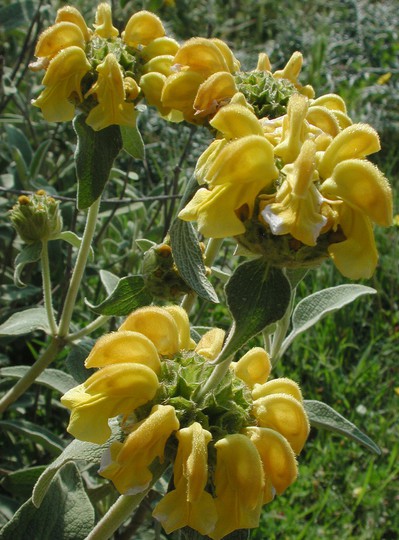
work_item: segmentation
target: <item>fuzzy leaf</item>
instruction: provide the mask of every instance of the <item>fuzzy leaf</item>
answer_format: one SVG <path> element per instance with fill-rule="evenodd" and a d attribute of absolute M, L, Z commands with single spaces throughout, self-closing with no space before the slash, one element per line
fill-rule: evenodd
<path fill-rule="evenodd" d="M 345 436 L 355 441 L 364 446 L 377 455 L 381 455 L 381 450 L 372 440 L 352 423 L 325 403 L 315 400 L 304 400 L 304 407 L 308 415 L 311 425 L 315 427 L 335 432 Z"/>
<path fill-rule="evenodd" d="M 86 116 L 82 114 L 75 116 L 73 124 L 78 140 L 75 155 L 76 169 L 78 181 L 78 209 L 86 209 L 92 205 L 101 195 L 107 182 L 115 159 L 122 148 L 122 139 L 119 126 L 112 125 L 99 131 L 95 131 L 85 123 Z"/>
<path fill-rule="evenodd" d="M 105 288 L 108 295 L 110 295 L 116 288 L 118 284 L 119 280 L 119 278 L 114 274 L 113 273 L 106 270 L 100 270 L 100 273 L 99 271 L 101 281 Z"/>
<path fill-rule="evenodd" d="M 76 385 L 76 381 L 68 374 L 60 370 L 49 368 L 41 373 L 35 380 L 35 383 L 40 384 L 64 394 L 65 393 Z M 3 377 L 17 378 L 18 379 L 24 376 L 26 372 L 30 369 L 30 366 L 14 366 L 10 367 L 0 368 L 0 375 Z"/>
<path fill-rule="evenodd" d="M 40 241 L 24 246 L 17 256 L 15 260 L 14 283 L 20 287 L 24 287 L 25 285 L 20 278 L 22 272 L 25 266 L 30 263 L 37 262 L 41 257 L 42 248 L 42 244 Z"/>
<path fill-rule="evenodd" d="M 46 310 L 44 307 L 36 307 L 15 313 L 8 318 L 0 327 L 0 336 L 18 335 L 27 334 L 36 330 L 42 330 L 47 333 L 51 332 L 48 322 Z"/>
<path fill-rule="evenodd" d="M 182 278 L 191 289 L 200 297 L 204 299 L 215 303 L 219 302 L 216 292 L 206 276 L 206 269 L 204 264 L 203 255 L 199 245 L 198 237 L 191 223 L 185 222 L 176 218 L 170 230 L 170 238 L 173 256 L 175 263 Z"/>
<path fill-rule="evenodd" d="M 228 306 L 234 321 L 228 340 L 215 363 L 219 363 L 233 354 L 249 340 L 269 325 L 281 319 L 287 310 L 291 296 L 291 288 L 288 280 L 280 269 L 268 266 L 263 257 L 243 263 L 238 266 L 225 287 Z"/>
<path fill-rule="evenodd" d="M 24 435 L 29 440 L 41 445 L 45 449 L 57 456 L 63 450 L 65 445 L 61 439 L 46 428 L 25 420 L 19 419 L 17 420 L 0 420 L 0 426 L 5 430 L 11 430 L 16 431 Z"/>
<path fill-rule="evenodd" d="M 137 126 L 133 127 L 129 126 L 121 126 L 120 129 L 123 143 L 123 147 L 126 152 L 134 158 L 142 160 L 144 159 L 145 151 L 144 143 L 139 130 L 138 130 Z"/>

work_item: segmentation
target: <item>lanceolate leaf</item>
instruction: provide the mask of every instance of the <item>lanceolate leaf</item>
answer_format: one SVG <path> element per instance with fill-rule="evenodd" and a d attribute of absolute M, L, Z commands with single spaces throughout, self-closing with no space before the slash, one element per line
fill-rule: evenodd
<path fill-rule="evenodd" d="M 19 312 L 15 313 L 0 326 L 0 336 L 18 335 L 27 334 L 35 330 L 42 330 L 50 334 L 50 328 L 48 322 L 47 313 L 45 307 L 38 307 L 36 308 L 32 308 Z"/>
<path fill-rule="evenodd" d="M 115 289 L 106 300 L 96 306 L 88 303 L 89 306 L 95 313 L 108 316 L 125 316 L 137 308 L 150 304 L 152 300 L 152 296 L 147 290 L 142 276 L 128 276 L 120 279 Z"/>
<path fill-rule="evenodd" d="M 35 383 L 43 385 L 64 394 L 70 389 L 77 385 L 73 377 L 60 370 L 49 368 L 41 373 L 35 380 Z M 0 369 L 0 373 L 1 377 L 20 378 L 30 369 L 30 366 L 14 366 L 10 367 L 5 367 Z"/>
<path fill-rule="evenodd" d="M 92 205 L 94 201 L 100 197 L 108 180 L 110 172 L 116 157 L 122 148 L 122 139 L 119 126 L 112 125 L 99 131 L 95 131 L 85 123 L 86 117 L 84 114 L 77 115 L 73 122 L 74 127 L 78 140 L 75 156 L 77 176 L 78 180 L 78 209 L 86 209 Z"/>
<path fill-rule="evenodd" d="M 27 245 L 23 248 L 17 256 L 15 260 L 14 282 L 18 287 L 23 287 L 26 285 L 21 281 L 20 277 L 23 270 L 26 265 L 37 261 L 40 259 L 42 250 L 42 242 L 36 242 L 32 244 Z"/>
<path fill-rule="evenodd" d="M 27 439 L 39 444 L 44 448 L 56 456 L 61 453 L 65 446 L 62 440 L 46 428 L 25 420 L 20 419 L 16 420 L 0 420 L 0 427 L 5 430 L 9 430 L 16 431 L 26 436 Z"/>
<path fill-rule="evenodd" d="M 120 128 L 122 137 L 123 145 L 124 150 L 133 157 L 140 160 L 144 159 L 145 149 L 144 145 L 143 140 L 137 126 L 133 127 L 129 126 L 121 126 Z"/>
<path fill-rule="evenodd" d="M 206 269 L 204 264 L 203 255 L 199 245 L 198 237 L 191 223 L 185 222 L 177 218 L 170 229 L 170 237 L 173 256 L 175 263 L 182 278 L 193 291 L 200 297 L 211 302 L 218 303 L 218 297 L 213 287 L 206 276 Z"/>
<path fill-rule="evenodd" d="M 315 324 L 329 313 L 332 313 L 352 302 L 359 297 L 366 294 L 375 294 L 376 290 L 362 285 L 354 284 L 347 284 L 325 289 L 308 296 L 298 303 L 292 315 L 292 331 L 283 342 L 280 353 L 281 356 L 283 353 L 297 336 Z"/>
<path fill-rule="evenodd" d="M 219 363 L 233 354 L 249 340 L 269 325 L 281 319 L 287 310 L 291 296 L 291 288 L 289 282 L 280 269 L 269 267 L 262 257 L 242 264 L 237 268 L 226 285 L 227 302 L 234 321 L 228 341 L 215 363 Z"/>
<path fill-rule="evenodd" d="M 35 507 L 31 499 L 22 505 L 15 514 L 12 519 L 2 530 L 1 540 L 24 540 L 28 538 L 44 540 L 52 540 L 59 538 L 66 540 L 84 540 L 93 528 L 95 520 L 94 509 L 85 491 L 80 473 L 74 463 L 68 463 L 51 483 L 46 496 L 40 508 Z"/>
<path fill-rule="evenodd" d="M 377 455 L 381 455 L 381 450 L 372 440 L 352 423 L 337 412 L 334 409 L 322 402 L 314 400 L 304 400 L 304 406 L 309 418 L 311 425 L 315 427 L 335 432 L 345 436 L 355 441 L 364 446 Z"/>

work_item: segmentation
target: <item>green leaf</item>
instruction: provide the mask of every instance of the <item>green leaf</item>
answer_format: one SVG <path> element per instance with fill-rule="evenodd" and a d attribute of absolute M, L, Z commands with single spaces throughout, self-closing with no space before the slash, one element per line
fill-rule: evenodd
<path fill-rule="evenodd" d="M 135 240 L 135 242 L 138 247 L 144 253 L 152 247 L 156 246 L 156 243 L 150 240 L 146 239 L 139 239 Z"/>
<path fill-rule="evenodd" d="M 107 442 L 102 445 L 76 440 L 73 440 L 56 459 L 53 463 L 48 466 L 37 482 L 33 490 L 32 497 L 33 504 L 37 507 L 40 506 L 46 494 L 52 479 L 59 469 L 69 462 L 74 461 L 83 461 L 95 464 L 99 464 L 104 451 L 109 447 L 110 443 L 120 438 L 120 427 L 116 420 L 111 420 L 109 424 L 111 428 L 112 432 L 111 438 Z"/>
<path fill-rule="evenodd" d="M 89 338 L 86 338 L 77 344 L 73 346 L 65 362 L 66 367 L 68 371 L 76 381 L 80 384 L 84 382 L 89 376 L 95 372 L 95 369 L 87 369 L 84 365 L 84 363 L 94 345 L 95 341 Z"/>
<path fill-rule="evenodd" d="M 76 386 L 76 382 L 73 377 L 60 370 L 49 368 L 41 373 L 35 380 L 35 383 L 40 384 L 57 391 L 63 394 L 72 388 Z M 19 379 L 24 376 L 26 372 L 30 369 L 30 366 L 14 366 L 8 367 L 0 368 L 0 375 L 4 377 L 15 378 Z"/>
<path fill-rule="evenodd" d="M 314 400 L 304 400 L 304 407 L 307 413 L 312 426 L 341 434 L 355 441 L 364 446 L 377 455 L 381 455 L 381 451 L 377 444 L 373 441 L 353 424 L 332 408 L 326 404 L 322 402 Z"/>
<path fill-rule="evenodd" d="M 118 284 L 119 280 L 119 278 L 114 274 L 106 270 L 100 270 L 100 273 L 99 271 L 101 281 L 104 286 L 106 290 L 108 295 L 110 295 L 116 288 Z"/>
<path fill-rule="evenodd" d="M 219 302 L 216 292 L 206 276 L 206 269 L 204 264 L 203 255 L 199 243 L 197 235 L 191 223 L 183 221 L 177 218 L 174 222 L 169 232 L 173 256 L 175 263 L 182 278 L 191 289 L 200 297 L 204 299 L 215 303 Z"/>
<path fill-rule="evenodd" d="M 10 473 L 2 479 L 2 486 L 6 491 L 19 499 L 23 497 L 25 499 L 30 497 L 34 486 L 40 476 L 45 471 L 45 466 L 41 465 L 42 466 L 30 467 L 25 469 L 21 469 Z M 12 514 L 7 520 L 8 521 L 12 518 Z M 16 508 L 13 514 L 18 509 Z"/>
<path fill-rule="evenodd" d="M 126 152 L 134 158 L 137 159 L 143 160 L 145 155 L 145 149 L 143 140 L 140 132 L 137 127 L 125 126 L 121 126 L 120 129 L 123 143 L 123 147 Z"/>
<path fill-rule="evenodd" d="M 32 157 L 32 149 L 30 144 L 28 140 L 24 134 L 21 130 L 12 125 L 6 125 L 5 128 L 8 138 L 9 147 L 18 149 L 22 157 L 26 167 L 31 163 Z"/>
<path fill-rule="evenodd" d="M 25 285 L 20 278 L 22 272 L 25 266 L 30 263 L 37 262 L 41 258 L 42 246 L 42 242 L 36 242 L 29 245 L 24 246 L 17 256 L 15 260 L 14 283 L 20 287 L 24 287 Z"/>
<path fill-rule="evenodd" d="M 84 540 L 93 528 L 95 521 L 95 511 L 85 491 L 81 476 L 75 464 L 69 462 L 60 472 L 49 487 L 48 492 L 39 509 L 35 507 L 31 499 L 22 505 L 8 524 L 2 530 L 2 540 L 24 540 L 28 538 L 44 540 L 53 540 L 57 538 L 64 540 Z"/>
<path fill-rule="evenodd" d="M 61 439 L 46 428 L 25 420 L 20 419 L 18 420 L 0 420 L 0 425 L 5 429 L 16 431 L 25 435 L 27 439 L 41 445 L 45 449 L 53 454 L 58 455 L 64 449 L 65 445 Z"/>
<path fill-rule="evenodd" d="M 51 144 L 52 140 L 46 140 L 41 143 L 39 147 L 34 154 L 30 166 L 30 174 L 31 182 L 35 180 L 40 170 L 42 164 L 46 155 L 48 149 Z"/>
<path fill-rule="evenodd" d="M 35 330 L 42 330 L 47 333 L 51 332 L 48 322 L 47 313 L 45 307 L 36 307 L 15 313 L 0 326 L 0 336 L 15 335 L 20 335 L 29 333 Z"/>
<path fill-rule="evenodd" d="M 31 0 L 19 0 L 3 7 L 0 11 L 0 23 L 6 32 L 31 22 L 35 14 L 35 11 L 38 7 L 36 3 Z"/>
<path fill-rule="evenodd" d="M 140 307 L 150 304 L 152 301 L 152 296 L 147 290 L 142 276 L 129 276 L 119 279 L 117 286 L 108 298 L 96 306 L 86 302 L 95 313 L 108 316 L 125 316 L 129 314 L 134 310 Z"/>
<path fill-rule="evenodd" d="M 82 241 L 82 238 L 78 236 L 78 235 L 71 231 L 63 231 L 55 238 L 53 239 L 59 239 L 66 242 L 71 245 L 77 249 L 79 249 Z M 90 249 L 89 256 L 92 261 L 94 258 L 94 251 L 92 247 L 90 247 Z"/>
<path fill-rule="evenodd" d="M 223 349 L 215 363 L 219 363 L 233 354 L 249 340 L 269 325 L 281 319 L 287 310 L 291 296 L 291 288 L 288 280 L 280 269 L 268 266 L 263 257 L 243 263 L 238 266 L 225 287 L 228 307 L 232 315 L 234 322 L 228 339 Z"/>
<path fill-rule="evenodd" d="M 122 147 L 122 139 L 119 126 L 112 125 L 99 131 L 95 131 L 85 123 L 86 115 L 80 114 L 74 118 L 73 125 L 78 139 L 75 155 L 76 169 L 78 181 L 78 209 L 86 209 L 92 205 L 101 195 L 107 182 L 115 159 Z"/>
<path fill-rule="evenodd" d="M 296 337 L 303 332 L 315 324 L 328 314 L 336 311 L 363 295 L 368 294 L 375 294 L 376 290 L 372 288 L 357 284 L 345 284 L 319 291 L 305 298 L 299 302 L 294 311 L 292 317 L 292 330 L 283 343 L 280 352 L 281 356 Z"/>

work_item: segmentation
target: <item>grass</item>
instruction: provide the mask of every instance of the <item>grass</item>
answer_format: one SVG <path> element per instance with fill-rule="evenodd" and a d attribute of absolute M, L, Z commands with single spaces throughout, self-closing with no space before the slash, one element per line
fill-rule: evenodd
<path fill-rule="evenodd" d="M 399 375 L 399 268 L 399 227 L 376 231 L 381 260 L 375 276 L 366 284 L 376 288 L 379 296 L 363 297 L 335 315 L 326 318 L 296 340 L 274 372 L 300 381 L 305 398 L 325 401 L 367 433 L 381 447 L 381 456 L 374 456 L 355 443 L 327 432 L 313 431 L 299 459 L 300 473 L 297 483 L 266 507 L 259 528 L 250 534 L 253 539 L 283 540 L 318 539 L 388 540 L 399 536 L 399 516 L 396 509 L 399 499 L 399 430 L 397 422 Z M 228 41 L 246 69 L 254 69 L 258 52 L 267 50 L 276 69 L 282 67 L 293 51 L 302 50 L 305 59 L 302 80 L 312 82 L 318 93 L 339 92 L 346 100 L 353 119 L 370 123 L 379 130 L 383 148 L 376 159 L 398 194 L 399 94 L 398 36 L 399 18 L 395 1 L 336 0 L 311 2 L 266 0 L 260 1 L 200 1 L 177 0 L 174 8 L 159 1 L 113 3 L 117 20 L 126 22 L 127 14 L 141 8 L 156 8 L 169 29 L 180 41 L 194 35 L 218 36 Z M 0 172 L 3 186 L 11 190 L 0 198 L 0 249 L 4 256 L 1 265 L 1 320 L 29 305 L 40 302 L 40 274 L 36 265 L 27 266 L 23 276 L 29 287 L 21 291 L 12 284 L 13 262 L 20 245 L 5 217 L 16 195 L 11 191 L 45 187 L 66 197 L 75 197 L 73 162 L 74 135 L 70 125 L 45 125 L 29 101 L 38 91 L 38 76 L 25 71 L 35 35 L 24 41 L 30 20 L 24 16 L 16 27 L 6 28 L 3 49 L 5 60 L 3 106 L 0 118 Z M 126 157 L 119 159 L 104 197 L 151 197 L 179 192 L 192 171 L 197 157 L 209 138 L 205 130 L 175 127 L 144 113 L 140 123 L 146 145 L 146 159 L 143 164 Z M 121 205 L 103 204 L 96 240 L 96 259 L 90 263 L 82 296 L 97 304 L 105 295 L 96 273 L 99 267 L 121 276 L 140 271 L 141 255 L 134 241 L 142 237 L 161 242 L 178 203 L 156 201 Z M 64 441 L 67 415 L 52 392 L 35 387 L 10 411 L 10 419 L 25 411 L 25 419 L 41 423 Z M 7 473 L 23 467 L 46 465 L 53 459 L 49 451 L 17 434 L 7 432 L 1 437 L 1 470 Z M 41 333 L 16 340 L 3 339 L 0 365 L 30 364 L 43 345 Z M 34 154 L 45 140 L 50 144 L 35 178 L 24 175 L 23 162 L 11 147 L 12 134 L 4 128 L 10 124 L 22 131 Z M 298 289 L 298 299 L 322 288 L 345 282 L 329 261 L 308 274 Z M 74 255 L 65 246 L 53 245 L 50 255 L 57 297 L 61 302 L 65 280 Z M 229 326 L 226 309 L 200 303 L 193 317 L 194 324 Z M 16 487 L 4 481 L 0 490 L 9 503 L 9 516 L 25 500 L 31 486 Z M 63 202 L 64 223 L 80 234 L 84 222 L 75 210 L 74 201 Z M 51 23 L 59 2 L 42 6 L 38 29 Z M 227 271 L 233 265 L 230 244 L 218 264 Z M 81 301 L 77 321 L 81 326 L 93 317 Z M 95 7 L 80 4 L 85 15 Z M 63 368 L 64 356 L 57 361 L 56 367 Z M 381 83 L 383 74 L 389 78 Z"/>

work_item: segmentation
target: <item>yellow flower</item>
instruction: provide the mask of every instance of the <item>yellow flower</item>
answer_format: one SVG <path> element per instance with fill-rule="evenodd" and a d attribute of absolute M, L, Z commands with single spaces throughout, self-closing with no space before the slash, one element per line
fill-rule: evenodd
<path fill-rule="evenodd" d="M 259 385 L 266 382 L 270 374 L 271 366 L 270 358 L 266 351 L 259 347 L 251 348 L 238 362 L 232 362 L 231 367 L 234 371 L 235 375 L 245 382 L 249 387 L 253 387 L 255 385 Z"/>
<path fill-rule="evenodd" d="M 236 529 L 252 528 L 258 526 L 261 508 L 263 501 L 264 475 L 260 456 L 255 446 L 249 438 L 242 434 L 232 434 L 220 439 L 215 445 L 217 457 L 214 481 L 216 493 L 215 500 L 218 518 L 214 532 L 208 534 L 213 540 L 218 540 Z"/>
<path fill-rule="evenodd" d="M 176 436 L 179 442 L 177 453 L 174 464 L 174 485 L 175 489 L 166 494 L 154 509 L 153 516 L 160 521 L 167 534 L 185 526 L 189 526 L 203 535 L 209 535 L 213 530 L 217 519 L 215 502 L 210 493 L 206 492 L 205 488 L 208 481 L 208 467 L 207 463 L 208 457 L 207 446 L 212 437 L 211 433 L 203 428 L 199 423 L 195 422 L 188 427 L 177 432 Z"/>
<path fill-rule="evenodd" d="M 88 28 L 84 19 L 80 12 L 72 6 L 64 6 L 58 10 L 56 15 L 55 24 L 62 22 L 70 22 L 74 24 L 79 27 L 83 35 L 86 42 L 90 39 L 92 33 L 90 29 Z"/>
<path fill-rule="evenodd" d="M 82 384 L 68 391 L 61 399 L 62 404 L 71 409 L 71 418 L 67 429 L 74 436 L 79 439 L 100 444 L 104 443 L 109 437 L 111 433 L 107 420 L 118 415 L 128 415 L 137 408 L 153 398 L 159 386 L 158 379 L 153 370 L 143 364 L 123 363 L 118 364 L 108 365 L 99 370 L 92 375 Z"/>
<path fill-rule="evenodd" d="M 104 477 L 111 480 L 121 494 L 132 495 L 146 490 L 152 480 L 152 474 L 149 468 L 157 456 L 162 464 L 163 461 L 165 445 L 168 439 L 180 426 L 173 407 L 169 405 L 155 405 L 146 419 L 133 426 L 133 431 L 129 434 L 124 443 L 118 441 L 111 444 L 109 451 L 104 454 L 99 472 Z"/>
<path fill-rule="evenodd" d="M 204 334 L 196 346 L 195 350 L 200 356 L 204 357 L 209 360 L 214 360 L 221 351 L 222 349 L 225 336 L 225 331 L 218 328 L 213 328 L 215 329 L 210 330 Z"/>
<path fill-rule="evenodd" d="M 95 26 L 95 34 L 96 34 L 105 39 L 113 38 L 119 35 L 118 30 L 112 25 L 112 21 L 111 6 L 106 3 L 101 3 L 97 8 L 96 12 L 95 21 L 94 28 Z"/>
<path fill-rule="evenodd" d="M 90 112 L 85 122 L 96 131 L 103 129 L 111 125 L 119 125 L 136 126 L 136 114 L 134 103 L 127 103 L 125 100 L 125 90 L 121 68 L 114 54 L 109 53 L 101 64 L 97 66 L 98 77 L 97 81 L 86 94 L 85 98 L 95 93 L 98 103 Z"/>
<path fill-rule="evenodd" d="M 76 46 L 72 46 L 60 51 L 50 62 L 43 80 L 45 88 L 37 99 L 31 103 L 35 106 L 41 108 L 43 115 L 46 120 L 51 122 L 68 121 L 74 118 L 75 110 L 75 105 L 83 100 L 81 89 L 81 81 L 84 76 L 91 68 L 82 49 Z"/>
<path fill-rule="evenodd" d="M 122 39 L 128 46 L 137 48 L 141 45 L 149 45 L 152 41 L 165 35 L 165 31 L 161 21 L 156 15 L 143 9 L 142 11 L 135 13 L 129 20 L 122 35 Z"/>
<path fill-rule="evenodd" d="M 84 35 L 80 27 L 75 23 L 67 21 L 62 21 L 45 30 L 40 36 L 35 49 L 35 56 L 39 57 L 53 58 L 60 51 L 69 47 L 78 47 L 83 50 L 84 50 L 86 44 Z"/>
<path fill-rule="evenodd" d="M 302 146 L 298 157 L 294 163 L 286 165 L 282 170 L 285 179 L 277 192 L 273 204 L 261 205 L 261 216 L 269 226 L 274 235 L 289 234 L 306 245 L 315 246 L 321 230 L 326 223 L 327 219 L 321 215 L 321 207 L 323 200 L 314 183 L 316 170 L 315 155 L 316 151 L 315 144 L 308 139 Z"/>

